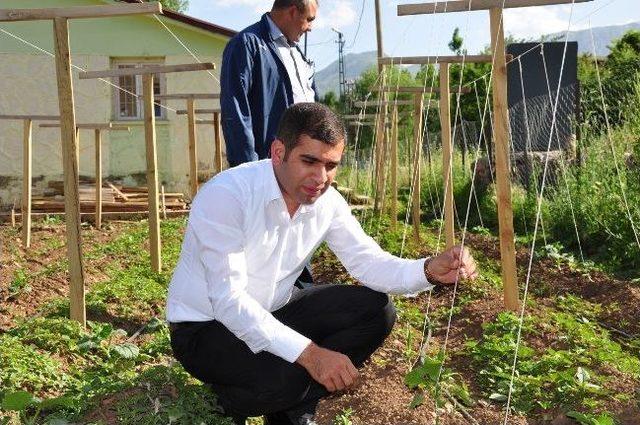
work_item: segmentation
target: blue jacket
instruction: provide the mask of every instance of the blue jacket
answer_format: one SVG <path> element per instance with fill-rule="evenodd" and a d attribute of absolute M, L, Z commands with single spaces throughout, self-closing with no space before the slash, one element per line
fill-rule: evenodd
<path fill-rule="evenodd" d="M 280 119 L 283 113 L 293 102 L 293 94 L 290 80 L 270 32 L 269 22 L 265 13 L 260 21 L 246 28 L 231 39 L 224 50 L 221 71 L 221 94 L 220 99 L 223 131 L 228 162 L 232 167 L 243 163 L 268 157 L 271 144 L 276 135 Z"/>

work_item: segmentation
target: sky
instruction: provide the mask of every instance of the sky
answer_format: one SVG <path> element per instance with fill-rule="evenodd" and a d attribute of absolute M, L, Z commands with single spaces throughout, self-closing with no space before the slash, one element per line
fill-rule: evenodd
<path fill-rule="evenodd" d="M 382 32 L 384 52 L 388 56 L 418 56 L 451 54 L 447 46 L 454 29 L 458 27 L 464 40 L 464 46 L 470 54 L 477 53 L 490 43 L 489 18 L 487 11 L 411 16 L 397 16 L 397 5 L 421 2 L 417 0 L 380 0 L 382 12 Z M 603 26 L 626 24 L 632 22 L 640 22 L 640 0 L 593 0 L 575 4 L 509 9 L 505 10 L 505 32 L 520 38 L 531 38 L 545 34 Z M 320 70 L 332 63 L 338 56 L 337 36 L 332 28 L 343 32 L 345 39 L 345 54 L 376 50 L 374 0 L 320 0 L 318 15 L 312 31 L 308 37 L 308 55 L 316 64 L 316 69 Z M 260 19 L 261 15 L 271 8 L 272 0 L 191 0 L 187 14 L 231 29 L 240 30 Z"/>

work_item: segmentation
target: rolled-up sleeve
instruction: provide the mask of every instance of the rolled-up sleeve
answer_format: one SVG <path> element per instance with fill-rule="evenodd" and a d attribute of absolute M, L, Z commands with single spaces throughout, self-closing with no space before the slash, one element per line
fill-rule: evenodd
<path fill-rule="evenodd" d="M 424 272 L 424 258 L 415 260 L 399 258 L 383 250 L 376 241 L 365 233 L 357 220 L 351 213 L 349 206 L 339 194 L 335 194 L 335 214 L 326 236 L 326 241 L 330 249 L 334 252 L 350 274 L 365 285 L 376 291 L 393 294 L 410 294 L 434 288 L 426 279 Z"/>
<path fill-rule="evenodd" d="M 290 362 L 294 362 L 311 341 L 279 321 L 247 292 L 247 267 L 244 249 L 243 220 L 243 205 L 230 190 L 220 186 L 207 187 L 207 197 L 197 197 L 191 212 L 189 222 L 197 241 L 199 257 L 205 271 L 208 298 L 213 308 L 214 318 L 225 326 L 237 337 L 246 343 L 253 353 L 268 351 Z M 225 204 L 225 208 L 218 207 Z"/>

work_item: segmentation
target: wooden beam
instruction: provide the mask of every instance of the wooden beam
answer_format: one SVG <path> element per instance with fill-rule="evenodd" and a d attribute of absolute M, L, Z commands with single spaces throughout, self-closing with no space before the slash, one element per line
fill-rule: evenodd
<path fill-rule="evenodd" d="M 215 100 L 220 98 L 220 93 L 185 93 L 183 94 L 172 94 L 156 95 L 155 98 L 157 100 L 185 100 L 189 99 L 204 100 L 211 99 Z"/>
<path fill-rule="evenodd" d="M 163 65 L 135 68 L 125 68 L 111 69 L 99 71 L 91 71 L 79 73 L 79 79 L 91 79 L 139 75 L 181 72 L 211 70 L 215 69 L 215 65 L 212 63 L 192 63 L 194 64 Z"/>
<path fill-rule="evenodd" d="M 220 108 L 215 108 L 213 109 L 194 109 L 194 113 L 197 114 L 211 114 L 221 112 Z M 176 113 L 178 115 L 188 115 L 188 110 L 177 110 Z M 195 99 L 187 99 L 188 102 L 193 100 Z"/>
<path fill-rule="evenodd" d="M 220 173 L 222 170 L 222 138 L 220 116 L 220 112 L 215 112 L 213 115 L 214 121 L 214 131 L 215 155 L 215 161 L 216 173 Z"/>
<path fill-rule="evenodd" d="M 423 97 L 419 95 L 414 95 L 414 142 L 414 156 L 412 180 L 412 191 L 413 195 L 412 200 L 412 218 L 415 242 L 420 242 L 420 201 L 421 169 L 422 139 Z"/>
<path fill-rule="evenodd" d="M 23 125 L 23 178 L 22 203 L 21 212 L 23 213 L 22 228 L 22 237 L 23 245 L 26 249 L 30 247 L 31 239 L 31 208 L 32 186 L 32 139 L 33 129 L 32 120 L 28 119 L 25 119 Z"/>
<path fill-rule="evenodd" d="M 65 19 L 110 17 L 143 14 L 162 14 L 162 5 L 158 2 L 148 2 L 150 3 L 89 6 L 83 6 L 60 8 L 13 9 L 0 9 L 0 22 L 5 21 L 9 22 L 16 21 L 45 20 L 60 18 Z"/>
<path fill-rule="evenodd" d="M 371 91 L 384 91 L 394 93 L 426 93 L 424 94 L 433 93 L 440 93 L 440 87 L 427 87 L 405 86 L 401 86 L 397 87 L 385 87 L 381 89 L 377 87 Z M 471 89 L 468 87 L 453 87 L 455 88 L 450 88 L 450 92 L 457 93 L 470 93 Z"/>
<path fill-rule="evenodd" d="M 64 183 L 65 215 L 68 259 L 70 276 L 70 313 L 71 319 L 78 321 L 84 328 L 86 321 L 84 275 L 80 226 L 80 213 L 78 164 L 76 159 L 77 143 L 75 113 L 69 43 L 68 22 L 67 18 L 54 18 L 54 36 L 56 71 L 58 90 L 59 109 L 61 120 L 61 134 L 63 165 Z"/>
<path fill-rule="evenodd" d="M 195 125 L 214 125 L 216 124 L 215 120 L 211 120 L 197 119 L 195 123 L 197 124 Z"/>
<path fill-rule="evenodd" d="M 159 192 L 158 188 L 157 161 L 154 100 L 153 84 L 154 80 L 154 74 L 147 73 L 142 76 L 143 82 L 143 104 L 145 128 L 146 161 L 147 165 L 147 175 L 148 197 L 149 212 L 148 217 L 149 223 L 150 245 L 150 252 L 152 269 L 156 272 L 161 272 L 161 248 L 158 198 Z"/>
<path fill-rule="evenodd" d="M 492 55 L 467 55 L 461 56 L 421 56 L 399 57 L 382 57 L 378 58 L 378 62 L 385 65 L 397 65 L 401 64 L 406 65 L 423 65 L 445 63 L 492 63 L 493 59 Z"/>
<path fill-rule="evenodd" d="M 38 115 L 26 114 L 24 115 L 0 115 L 0 120 L 21 120 L 42 121 L 59 121 L 61 116 L 49 115 Z"/>
<path fill-rule="evenodd" d="M 586 2 L 592 0 L 450 0 L 443 2 L 435 2 L 397 5 L 397 15 L 401 16 L 425 14 L 460 12 L 483 10 L 488 10 L 494 8 L 512 8 L 566 4 Z"/>
<path fill-rule="evenodd" d="M 455 242 L 454 231 L 454 206 L 453 187 L 452 168 L 453 152 L 451 128 L 450 106 L 449 77 L 449 63 L 444 63 L 440 65 L 439 74 L 441 91 L 440 96 L 440 117 L 443 157 L 444 206 L 444 226 L 446 246 L 447 249 L 453 247 Z"/>
<path fill-rule="evenodd" d="M 195 104 L 195 99 L 187 99 L 188 127 L 188 146 L 190 170 L 189 177 L 191 200 L 193 201 L 198 190 L 197 151 L 196 129 Z"/>
<path fill-rule="evenodd" d="M 80 129 L 97 130 L 95 129 L 104 130 L 109 130 L 113 129 L 113 124 L 109 123 L 83 123 L 81 124 L 76 124 L 76 129 Z M 58 128 L 62 127 L 60 123 L 44 123 L 39 125 L 40 128 Z"/>
<path fill-rule="evenodd" d="M 358 101 L 354 102 L 354 107 L 360 108 L 365 107 L 391 106 L 395 105 L 398 106 L 409 106 L 414 104 L 413 101 L 407 100 L 400 100 L 396 101 L 388 100 L 382 101 L 378 100 L 374 100 L 369 102 L 362 101 Z"/>
<path fill-rule="evenodd" d="M 519 311 L 519 294 L 517 280 L 516 255 L 514 236 L 512 203 L 511 194 L 508 105 L 507 88 L 507 69 L 506 65 L 503 17 L 502 9 L 493 7 L 490 11 L 491 45 L 495 47 L 495 61 L 492 80 L 494 121 L 493 133 L 495 149 L 497 206 L 499 223 L 500 246 L 502 267 L 502 276 L 504 288 L 505 306 L 508 310 Z"/>

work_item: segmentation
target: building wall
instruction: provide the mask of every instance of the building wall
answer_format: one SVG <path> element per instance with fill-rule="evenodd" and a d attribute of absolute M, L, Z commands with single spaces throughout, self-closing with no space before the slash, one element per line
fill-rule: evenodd
<path fill-rule="evenodd" d="M 73 64 L 86 70 L 109 69 L 114 59 L 128 59 L 160 58 L 166 65 L 192 63 L 196 61 L 154 17 L 126 17 L 71 21 L 70 34 Z M 52 57 L 0 31 L 0 114 L 58 114 L 57 90 L 54 61 Z M 103 132 L 103 176 L 114 178 L 125 177 L 125 183 L 144 184 L 145 162 L 144 127 L 142 121 L 115 121 L 113 107 L 114 88 L 102 80 L 78 80 L 78 70 L 73 71 L 73 80 L 77 122 L 109 122 L 131 126 L 131 132 Z M 160 179 L 168 191 L 188 192 L 188 141 L 187 118 L 167 109 L 165 121 L 158 118 L 156 128 Z M 0 208 L 6 209 L 20 200 L 22 171 L 22 122 L 0 120 Z M 33 140 L 34 195 L 52 179 L 61 179 L 62 165 L 59 129 L 40 128 L 34 123 Z M 161 18 L 170 29 L 201 61 L 219 64 L 227 38 Z M 171 93 L 196 92 L 219 92 L 218 71 L 214 70 L 211 75 L 205 72 L 166 74 L 166 92 Z M 50 22 L 0 23 L 0 29 L 7 31 L 49 52 L 53 52 Z M 212 175 L 214 168 L 213 126 L 201 125 L 197 127 L 199 169 Z M 94 131 L 80 130 L 80 176 L 94 176 Z M 109 3 L 96 0 L 52 0 L 48 7 L 101 4 Z M 36 0 L 5 0 L 1 7 L 39 7 L 43 2 Z M 164 103 L 170 110 L 186 109 L 186 101 L 171 100 Z M 197 108 L 219 107 L 218 101 L 198 101 Z"/>

